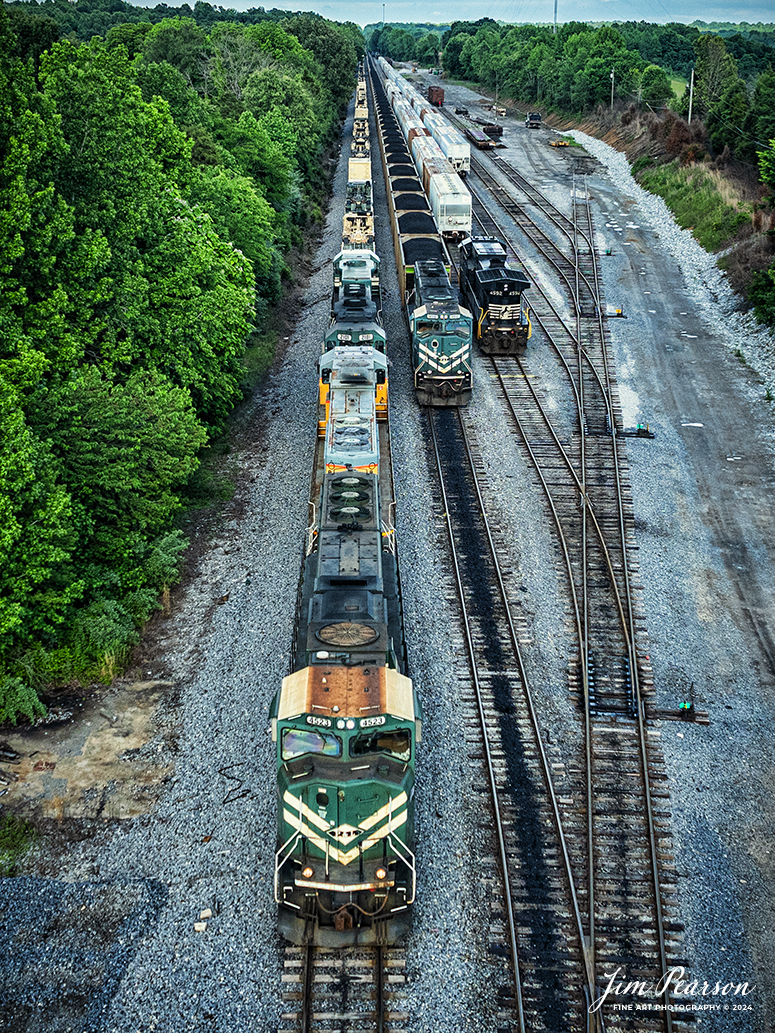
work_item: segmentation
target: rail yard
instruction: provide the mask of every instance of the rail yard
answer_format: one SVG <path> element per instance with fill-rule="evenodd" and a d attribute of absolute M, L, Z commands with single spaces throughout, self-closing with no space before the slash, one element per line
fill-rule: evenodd
<path fill-rule="evenodd" d="M 766 830 L 772 816 L 772 721 L 775 656 L 770 639 L 773 499 L 772 414 L 760 422 L 763 391 L 748 368 L 735 360 L 734 317 L 716 318 L 659 243 L 659 235 L 591 157 L 547 147 L 547 132 L 507 118 L 501 148 L 471 155 L 472 234 L 497 238 L 526 273 L 532 335 L 518 355 L 483 356 L 475 343 L 467 405 L 419 407 L 407 316 L 400 301 L 407 269 L 393 263 L 396 209 L 376 158 L 379 123 L 369 92 L 374 226 L 353 228 L 379 257 L 390 396 L 390 453 L 409 674 L 424 706 L 423 736 L 416 757 L 417 888 L 412 932 L 398 945 L 311 951 L 281 941 L 274 902 L 276 769 L 267 728 L 269 702 L 288 671 L 318 415 L 315 368 L 329 322 L 332 264 L 341 248 L 353 120 L 348 121 L 327 225 L 298 324 L 245 428 L 239 494 L 167 625 L 147 674 L 170 681 L 182 695 L 176 748 L 159 732 L 165 789 L 154 809 L 129 821 L 109 809 L 75 817 L 66 854 L 39 848 L 5 911 L 5 929 L 35 950 L 42 980 L 21 963 L 11 971 L 17 1002 L 13 1029 L 391 1030 L 409 1033 L 508 1030 L 758 1030 L 774 1017 L 766 970 L 772 951 L 774 872 Z M 610 979 L 658 981 L 674 967 L 689 979 L 757 989 L 708 998 L 685 992 L 642 998 L 674 1010 L 628 1010 L 637 997 L 613 997 L 589 1014 Z M 447 87 L 445 112 L 454 121 L 454 104 L 476 108 L 474 95 Z M 710 1001 L 728 1011 L 697 1010 Z"/>

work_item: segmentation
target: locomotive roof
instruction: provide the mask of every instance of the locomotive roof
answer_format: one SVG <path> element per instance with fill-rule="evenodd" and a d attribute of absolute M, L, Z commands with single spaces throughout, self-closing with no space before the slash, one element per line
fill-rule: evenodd
<path fill-rule="evenodd" d="M 343 667 L 330 664 L 316 664 L 288 676 L 283 680 L 278 705 L 277 719 L 284 720 L 307 713 L 321 716 L 363 718 L 385 713 L 400 719 L 415 720 L 415 713 L 411 680 L 391 668 L 370 666 Z"/>
<path fill-rule="evenodd" d="M 471 250 L 479 257 L 506 257 L 506 250 L 504 244 L 496 238 L 490 237 L 484 238 L 470 238 L 461 244 L 461 250 Z"/>
<path fill-rule="evenodd" d="M 476 274 L 477 280 L 484 285 L 490 285 L 495 283 L 502 284 L 508 283 L 512 285 L 513 289 L 520 291 L 525 290 L 530 287 L 530 282 L 527 276 L 521 271 L 501 266 L 489 269 L 476 270 Z"/>

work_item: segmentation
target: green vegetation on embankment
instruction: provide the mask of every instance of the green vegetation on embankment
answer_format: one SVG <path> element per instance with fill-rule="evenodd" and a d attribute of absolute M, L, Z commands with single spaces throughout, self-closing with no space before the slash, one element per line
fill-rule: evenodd
<path fill-rule="evenodd" d="M 675 161 L 669 164 L 642 168 L 638 177 L 641 184 L 645 189 L 662 197 L 670 208 L 681 228 L 690 228 L 697 241 L 708 251 L 715 251 L 732 238 L 739 227 L 750 223 L 751 215 L 750 206 L 724 200 L 724 179 L 718 172 L 706 171 L 702 165 L 682 167 Z"/>
<path fill-rule="evenodd" d="M 268 317 L 290 275 L 289 254 L 320 221 L 328 187 L 323 154 L 337 138 L 339 121 L 352 92 L 364 40 L 357 26 L 281 11 L 235 12 L 209 6 L 140 8 L 118 0 L 0 4 L 0 213 L 0 511 L 0 721 L 36 716 L 47 687 L 111 679 L 124 665 L 141 626 L 178 578 L 186 538 L 174 521 L 184 505 L 230 489 L 201 458 L 220 451 L 229 416 L 271 361 L 276 334 Z"/>

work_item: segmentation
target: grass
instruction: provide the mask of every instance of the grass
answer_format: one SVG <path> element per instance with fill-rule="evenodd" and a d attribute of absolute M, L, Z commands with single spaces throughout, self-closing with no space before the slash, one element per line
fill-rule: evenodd
<path fill-rule="evenodd" d="M 740 200 L 728 182 L 717 172 L 698 165 L 683 167 L 674 162 L 669 164 L 641 170 L 639 181 L 644 188 L 663 197 L 681 227 L 691 229 L 698 242 L 708 251 L 716 251 L 735 236 L 738 228 L 751 220 L 751 206 Z"/>
<path fill-rule="evenodd" d="M 670 80 L 671 86 L 675 94 L 677 99 L 681 99 L 685 93 L 688 87 L 687 80 L 679 78 L 674 78 Z"/>
<path fill-rule="evenodd" d="M 11 814 L 6 814 L 0 822 L 0 877 L 9 877 L 14 875 L 17 863 L 20 858 L 32 844 L 37 837 L 37 833 L 31 824 Z"/>

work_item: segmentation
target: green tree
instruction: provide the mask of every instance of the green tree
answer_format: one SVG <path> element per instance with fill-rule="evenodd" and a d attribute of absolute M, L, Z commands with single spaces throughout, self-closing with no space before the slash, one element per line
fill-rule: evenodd
<path fill-rule="evenodd" d="M 95 367 L 84 367 L 38 401 L 36 407 L 37 429 L 46 436 L 55 455 L 64 480 L 81 511 L 82 532 L 122 540 L 139 532 L 144 538 L 162 530 L 180 504 L 176 489 L 184 484 L 198 464 L 197 453 L 207 440 L 206 430 L 199 424 L 188 390 L 175 386 L 156 370 L 137 370 L 124 381 Z"/>
<path fill-rule="evenodd" d="M 758 150 L 765 146 L 767 141 L 775 138 L 775 70 L 769 69 L 759 76 L 750 101 L 750 106 L 743 125 L 743 136 L 737 148 L 737 154 L 746 160 L 755 161 Z"/>
<path fill-rule="evenodd" d="M 301 15 L 289 19 L 283 26 L 298 39 L 304 49 L 311 52 L 322 68 L 324 84 L 332 97 L 336 106 L 342 108 L 348 103 L 354 86 L 358 60 L 350 31 L 325 20 L 308 15 Z"/>
<path fill-rule="evenodd" d="M 74 540 L 70 495 L 58 480 L 58 470 L 49 447 L 32 433 L 26 422 L 19 393 L 0 377 L 0 656 L 24 638 L 47 632 L 62 619 L 72 601 L 83 593 L 83 583 L 68 576 Z"/>
<path fill-rule="evenodd" d="M 641 72 L 639 80 L 639 94 L 641 101 L 655 108 L 664 105 L 675 97 L 669 76 L 664 69 L 651 63 Z"/>
<path fill-rule="evenodd" d="M 147 36 L 143 48 L 143 55 L 149 63 L 166 61 L 178 70 L 191 86 L 197 87 L 202 84 L 206 65 L 209 57 L 205 33 L 192 18 L 166 18 L 154 26 Z"/>

